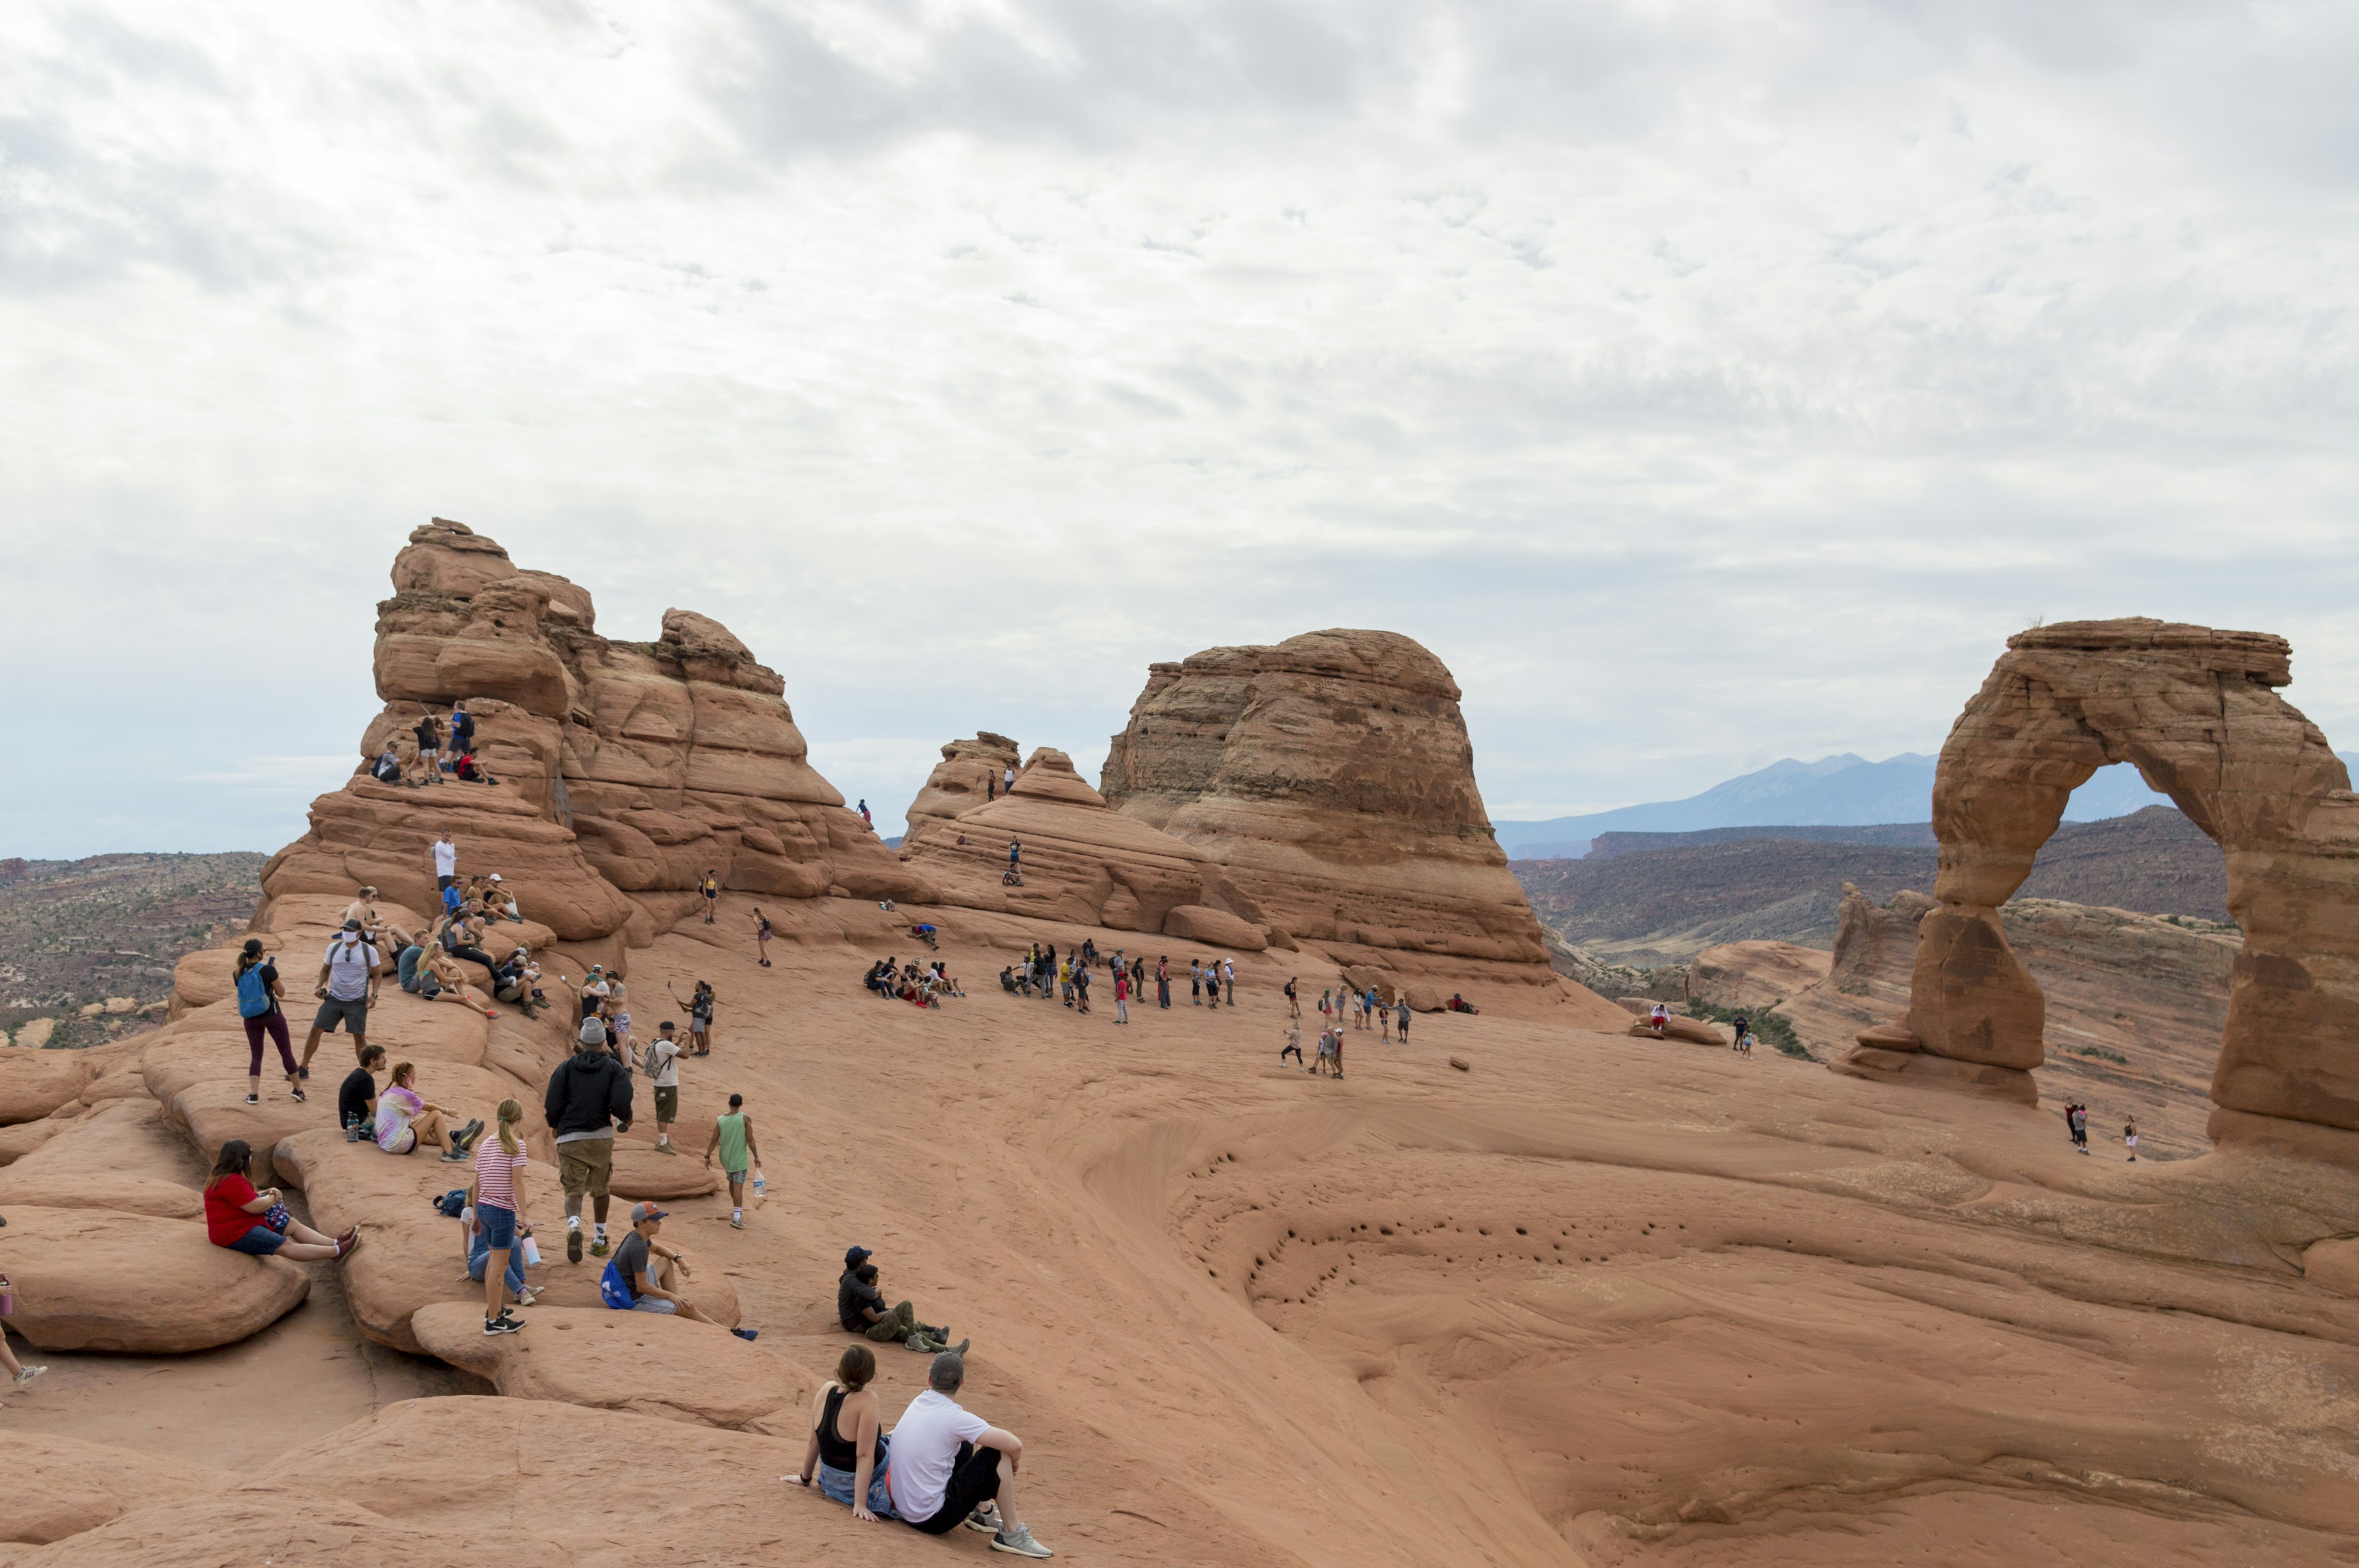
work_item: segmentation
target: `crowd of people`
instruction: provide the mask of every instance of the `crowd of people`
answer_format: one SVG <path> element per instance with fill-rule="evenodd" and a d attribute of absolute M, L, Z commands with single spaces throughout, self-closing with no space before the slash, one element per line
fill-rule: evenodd
<path fill-rule="evenodd" d="M 410 757 L 403 758 L 395 731 L 386 733 L 379 754 L 368 765 L 366 772 L 378 782 L 394 786 L 419 787 L 457 782 L 493 784 L 499 783 L 478 751 L 475 719 L 461 702 L 451 707 L 446 726 L 430 707 L 421 706 L 418 719 L 408 731 L 414 743 Z"/>

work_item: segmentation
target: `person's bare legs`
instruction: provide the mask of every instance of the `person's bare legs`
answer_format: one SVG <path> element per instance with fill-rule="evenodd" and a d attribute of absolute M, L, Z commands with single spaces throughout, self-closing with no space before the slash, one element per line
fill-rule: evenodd
<path fill-rule="evenodd" d="M 505 1275 L 507 1271 L 510 1248 L 492 1249 L 488 1255 L 484 1272 L 485 1293 L 485 1315 L 487 1320 L 495 1318 L 506 1309 L 506 1300 Z"/>
<path fill-rule="evenodd" d="M 1016 1476 L 1009 1456 L 1004 1450 L 991 1450 L 995 1454 L 999 1478 L 998 1487 L 994 1501 L 1002 1530 L 1011 1532 L 1023 1529 L 1023 1524 L 1016 1501 Z"/>
<path fill-rule="evenodd" d="M 440 1150 L 447 1151 L 450 1143 L 440 1112 L 429 1108 L 412 1120 L 411 1127 L 416 1135 L 412 1152 L 424 1149 L 430 1144 Z"/>
<path fill-rule="evenodd" d="M 300 1064 L 302 1068 L 307 1069 L 313 1058 L 322 1037 L 322 1030 L 315 1024 L 310 1030 L 303 1048 Z"/>
<path fill-rule="evenodd" d="M 675 1315 L 696 1322 L 717 1325 L 713 1319 L 701 1313 L 687 1299 L 679 1283 L 674 1260 L 656 1257 L 651 1252 L 653 1282 L 677 1298 Z"/>
<path fill-rule="evenodd" d="M 272 1256 L 301 1261 L 333 1260 L 336 1256 L 336 1248 L 332 1242 L 307 1243 L 289 1240 L 283 1243 Z M 294 1227 L 290 1226 L 290 1234 Z"/>
<path fill-rule="evenodd" d="M 12 1379 L 21 1372 L 22 1366 L 6 1344 L 5 1329 L 0 1329 L 0 1370 L 4 1370 Z"/>

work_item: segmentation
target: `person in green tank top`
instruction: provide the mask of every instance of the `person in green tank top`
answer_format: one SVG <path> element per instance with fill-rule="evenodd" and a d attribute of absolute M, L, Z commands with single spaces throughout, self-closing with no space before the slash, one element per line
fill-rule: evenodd
<path fill-rule="evenodd" d="M 749 1117 L 743 1112 L 743 1095 L 731 1094 L 728 1113 L 716 1118 L 715 1128 L 703 1159 L 708 1168 L 713 1164 L 716 1152 L 729 1184 L 733 1206 L 732 1227 L 744 1229 L 744 1191 L 749 1170 L 761 1159 Z"/>

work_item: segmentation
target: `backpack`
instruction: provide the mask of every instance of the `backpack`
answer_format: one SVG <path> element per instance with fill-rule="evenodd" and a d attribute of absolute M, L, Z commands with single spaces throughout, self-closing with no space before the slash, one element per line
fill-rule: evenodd
<path fill-rule="evenodd" d="M 246 969 L 236 978 L 236 987 L 240 1016 L 245 1018 L 262 1017 L 269 1012 L 272 1000 L 263 977 L 264 964 L 256 963 Z"/>
<path fill-rule="evenodd" d="M 460 1217 L 467 1206 L 465 1189 L 451 1189 L 439 1197 L 429 1200 L 433 1207 L 444 1217 L 455 1218 Z"/>
<path fill-rule="evenodd" d="M 600 1280 L 600 1294 L 604 1304 L 611 1309 L 625 1311 L 634 1309 L 636 1296 L 619 1268 L 618 1260 L 609 1260 Z"/>

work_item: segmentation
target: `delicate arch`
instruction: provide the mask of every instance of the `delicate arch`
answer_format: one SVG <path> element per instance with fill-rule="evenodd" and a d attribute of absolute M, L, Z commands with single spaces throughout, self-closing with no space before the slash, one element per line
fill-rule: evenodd
<path fill-rule="evenodd" d="M 1960 718 L 1940 752 L 1932 806 L 1940 860 L 1934 910 L 1923 919 L 1905 1023 L 1867 1033 L 1845 1065 L 1854 1071 L 1962 1078 L 2036 1100 L 2028 1072 L 2044 1062 L 2044 997 L 2008 946 L 1995 912 L 2027 875 L 2074 789 L 2102 766 L 2128 762 L 2224 849 L 2230 908 L 2246 936 L 2234 972 L 2223 1047 L 2212 1087 L 2213 1135 L 2304 1139 L 2299 1124 L 2359 1130 L 2359 799 L 2322 732 L 2274 690 L 2290 682 L 2290 646 L 2279 637 L 2136 619 L 2064 623 L 2017 633 Z"/>

